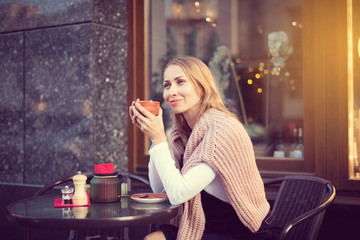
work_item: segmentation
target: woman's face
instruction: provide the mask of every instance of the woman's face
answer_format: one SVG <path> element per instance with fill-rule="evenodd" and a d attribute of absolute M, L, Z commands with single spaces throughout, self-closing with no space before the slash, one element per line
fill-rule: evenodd
<path fill-rule="evenodd" d="M 170 65 L 165 69 L 163 86 L 164 86 L 163 96 L 165 100 L 169 105 L 172 109 L 175 114 L 184 113 L 185 118 L 190 117 L 197 117 L 200 110 L 200 96 L 192 84 L 183 71 L 180 66 L 174 65 Z"/>

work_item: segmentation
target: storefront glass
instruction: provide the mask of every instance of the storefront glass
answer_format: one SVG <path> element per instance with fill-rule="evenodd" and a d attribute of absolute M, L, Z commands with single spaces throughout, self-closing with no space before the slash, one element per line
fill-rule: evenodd
<path fill-rule="evenodd" d="M 255 153 L 258 158 L 267 157 L 303 159 L 303 118 L 302 33 L 302 0 L 198 0 L 153 0 L 147 2 L 148 16 L 147 22 L 148 76 L 148 99 L 162 101 L 161 105 L 164 111 L 164 118 L 167 130 L 172 125 L 169 117 L 170 109 L 163 101 L 162 94 L 163 68 L 168 61 L 176 56 L 183 55 L 191 55 L 199 58 L 207 64 L 211 70 L 227 107 L 236 114 L 247 130 L 254 144 Z"/>

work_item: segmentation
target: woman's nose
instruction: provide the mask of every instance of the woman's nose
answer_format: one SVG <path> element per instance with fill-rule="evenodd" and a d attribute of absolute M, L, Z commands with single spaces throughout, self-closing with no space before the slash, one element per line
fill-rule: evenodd
<path fill-rule="evenodd" d="M 170 95 L 172 96 L 177 95 L 177 90 L 175 86 L 171 86 L 170 91 Z"/>

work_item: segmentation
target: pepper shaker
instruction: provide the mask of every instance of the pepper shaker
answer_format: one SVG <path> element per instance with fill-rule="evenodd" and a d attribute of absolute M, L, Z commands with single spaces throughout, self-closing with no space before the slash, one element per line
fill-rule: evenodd
<path fill-rule="evenodd" d="M 73 201 L 73 205 L 87 205 L 88 201 L 88 197 L 86 192 L 85 189 L 86 182 L 87 178 L 86 175 L 81 174 L 80 170 L 77 175 L 73 176 L 73 181 L 75 188 L 75 193 L 74 193 L 72 201 Z"/>

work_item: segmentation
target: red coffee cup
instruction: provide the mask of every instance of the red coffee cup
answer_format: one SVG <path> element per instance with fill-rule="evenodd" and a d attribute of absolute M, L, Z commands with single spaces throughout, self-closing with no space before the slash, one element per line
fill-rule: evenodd
<path fill-rule="evenodd" d="M 138 103 L 150 112 L 156 116 L 157 114 L 158 116 L 160 106 L 160 102 L 156 101 L 138 101 Z"/>

